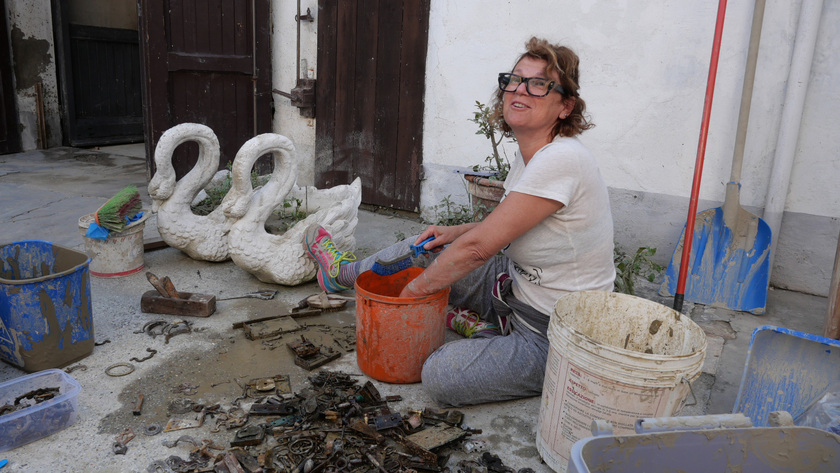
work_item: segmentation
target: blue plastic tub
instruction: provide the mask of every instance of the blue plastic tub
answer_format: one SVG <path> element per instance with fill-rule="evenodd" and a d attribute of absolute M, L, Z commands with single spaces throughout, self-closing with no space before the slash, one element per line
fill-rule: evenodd
<path fill-rule="evenodd" d="M 749 347 L 741 382 L 733 413 L 742 413 L 753 420 L 753 426 L 768 426 L 768 413 L 775 411 L 788 411 L 795 419 L 820 397 L 832 382 L 840 380 L 840 341 L 774 326 L 763 326 L 754 330 Z"/>
<path fill-rule="evenodd" d="M 30 240 L 0 245 L 0 359 L 29 372 L 62 367 L 87 356 L 93 351 L 94 342 L 89 269 L 90 260 L 85 254 L 46 241 Z"/>
<path fill-rule="evenodd" d="M 780 473 L 837 473 L 840 469 L 840 436 L 821 430 L 807 427 L 761 428 L 739 428 L 666 432 L 648 434 L 592 437 L 580 440 L 573 445 L 567 473 L 641 473 L 664 472 L 697 473 L 720 472 L 761 473 L 769 472 Z"/>

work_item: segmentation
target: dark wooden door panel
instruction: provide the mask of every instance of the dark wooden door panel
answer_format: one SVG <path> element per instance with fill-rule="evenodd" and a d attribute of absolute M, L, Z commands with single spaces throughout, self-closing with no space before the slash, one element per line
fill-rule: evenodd
<path fill-rule="evenodd" d="M 65 142 L 73 146 L 90 146 L 138 142 L 143 141 L 143 115 L 141 95 L 141 75 L 138 31 L 134 30 L 74 24 L 69 23 L 67 4 L 69 0 L 52 0 L 57 67 L 60 91 L 62 124 Z"/>
<path fill-rule="evenodd" d="M 72 105 L 67 106 L 73 113 L 69 118 L 69 133 L 68 140 L 72 146 L 89 146 L 143 141 L 143 117 L 140 87 L 139 44 L 138 31 L 78 25 L 69 25 L 71 75 L 72 79 Z"/>
<path fill-rule="evenodd" d="M 351 0 L 345 1 L 321 0 L 319 4 L 318 47 L 318 76 L 316 100 L 316 186 L 325 187 L 348 183 L 358 176 L 363 178 L 363 202 L 412 211 L 418 210 L 422 159 L 422 137 L 423 99 L 428 28 L 429 0 Z"/>
<path fill-rule="evenodd" d="M 20 137 L 18 126 L 18 114 L 16 104 L 15 91 L 8 30 L 5 0 L 0 5 L 0 54 L 0 154 L 17 152 L 21 150 Z"/>
<path fill-rule="evenodd" d="M 244 142 L 257 134 L 271 131 L 270 9 L 269 0 L 141 0 L 140 23 L 143 36 L 144 104 L 146 111 L 147 156 L 154 174 L 153 151 L 161 134 L 174 125 L 186 122 L 202 123 L 212 128 L 219 138 L 222 156 L 219 169 L 226 167 Z M 197 157 L 196 146 L 182 146 L 172 160 L 179 178 L 191 169 Z M 269 165 L 268 160 L 261 160 L 257 167 L 264 168 Z"/>
<path fill-rule="evenodd" d="M 398 122 L 400 130 L 398 142 L 397 155 L 400 159 L 397 164 L 394 187 L 396 200 L 409 203 L 409 210 L 419 210 L 419 184 L 422 173 L 422 140 L 426 59 L 428 36 L 429 0 L 423 1 L 405 1 L 402 20 L 403 30 L 401 41 Z"/>

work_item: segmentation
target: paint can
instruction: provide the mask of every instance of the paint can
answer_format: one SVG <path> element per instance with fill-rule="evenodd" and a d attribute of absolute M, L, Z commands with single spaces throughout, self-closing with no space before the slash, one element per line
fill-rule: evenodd
<path fill-rule="evenodd" d="M 571 293 L 558 300 L 548 328 L 549 349 L 537 431 L 537 448 L 542 458 L 551 468 L 560 473 L 565 472 L 569 463 L 571 447 L 578 440 L 591 436 L 590 428 L 594 420 L 605 420 L 613 424 L 615 434 L 635 433 L 635 420 L 642 418 L 671 417 L 678 413 L 690 391 L 690 383 L 700 375 L 707 345 L 704 331 L 690 319 L 661 304 L 627 294 L 593 291 Z"/>
<path fill-rule="evenodd" d="M 94 337 L 89 270 L 90 259 L 83 253 L 49 242 L 37 240 L 29 240 L 0 245 L 0 359 L 29 372 L 62 367 L 85 357 L 92 353 L 94 346 Z"/>
<path fill-rule="evenodd" d="M 144 254 L 143 233 L 148 213 L 144 213 L 141 218 L 131 223 L 121 232 L 111 232 L 105 240 L 98 239 L 85 236 L 89 227 L 95 220 L 94 214 L 85 215 L 79 219 L 79 229 L 84 241 L 86 254 L 91 258 L 90 271 L 92 276 L 109 278 L 125 276 L 138 272 L 144 268 Z"/>
<path fill-rule="evenodd" d="M 355 281 L 356 301 L 356 323 L 357 363 L 363 372 L 376 380 L 392 383 L 415 383 L 420 381 L 423 364 L 428 356 L 445 342 L 445 310 L 448 303 L 449 288 L 443 289 L 434 294 L 416 298 L 398 298 L 399 294 L 408 283 L 423 272 L 423 268 L 411 267 L 391 275 L 383 276 L 365 270 Z"/>

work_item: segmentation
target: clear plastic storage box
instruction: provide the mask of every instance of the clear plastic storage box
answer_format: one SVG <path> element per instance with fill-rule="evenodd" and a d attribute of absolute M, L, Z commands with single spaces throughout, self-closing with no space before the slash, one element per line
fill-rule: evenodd
<path fill-rule="evenodd" d="M 11 380 L 0 384 L 0 412 L 11 411 L 0 416 L 0 453 L 37 440 L 64 429 L 76 422 L 78 398 L 81 388 L 77 381 L 64 371 L 57 369 L 47 369 Z M 58 394 L 48 400 L 14 411 L 15 403 L 29 402 L 39 394 L 58 387 Z"/>

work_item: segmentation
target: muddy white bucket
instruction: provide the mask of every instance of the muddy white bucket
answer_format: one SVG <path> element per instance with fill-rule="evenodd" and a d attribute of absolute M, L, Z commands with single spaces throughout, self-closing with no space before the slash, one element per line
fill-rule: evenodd
<path fill-rule="evenodd" d="M 580 292 L 565 296 L 557 302 L 548 328 L 549 348 L 537 433 L 537 448 L 544 461 L 557 472 L 566 472 L 572 446 L 577 440 L 591 436 L 590 427 L 593 420 L 609 420 L 612 424 L 616 435 L 634 432 L 634 423 L 637 418 L 666 417 L 677 415 L 690 391 L 690 383 L 700 374 L 706 350 L 706 338 L 702 329 L 687 317 L 663 305 L 630 295 L 607 292 Z"/>
<path fill-rule="evenodd" d="M 143 233 L 146 219 L 149 215 L 147 211 L 141 218 L 131 223 L 121 232 L 112 232 L 105 240 L 90 238 L 85 235 L 91 223 L 95 221 L 94 214 L 85 215 L 79 219 L 79 229 L 84 241 L 86 254 L 92 260 L 89 267 L 91 275 L 99 277 L 119 277 L 129 275 L 140 271 L 144 266 L 144 254 Z"/>

